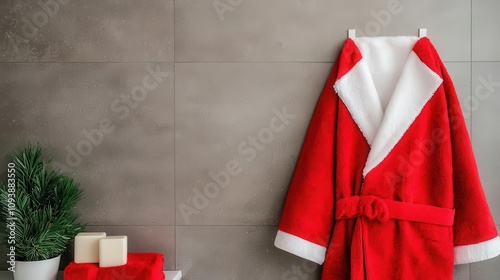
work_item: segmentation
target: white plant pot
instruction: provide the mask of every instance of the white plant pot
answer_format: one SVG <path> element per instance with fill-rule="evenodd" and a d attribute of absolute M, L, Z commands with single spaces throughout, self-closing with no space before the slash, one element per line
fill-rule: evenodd
<path fill-rule="evenodd" d="M 14 276 L 14 280 L 56 280 L 57 275 L 61 256 L 57 256 L 57 257 L 45 260 L 39 261 L 16 261 Z"/>

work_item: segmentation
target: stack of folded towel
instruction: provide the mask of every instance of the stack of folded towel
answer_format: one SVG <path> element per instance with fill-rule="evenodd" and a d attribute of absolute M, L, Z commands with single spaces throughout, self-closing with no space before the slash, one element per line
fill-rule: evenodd
<path fill-rule="evenodd" d="M 71 262 L 64 271 L 64 279 L 67 280 L 144 280 L 164 280 L 165 278 L 163 270 L 164 261 L 164 257 L 162 254 L 154 253 L 127 253 L 127 262 L 125 265 L 110 267 L 99 267 L 99 264 L 95 263 L 79 263 Z"/>

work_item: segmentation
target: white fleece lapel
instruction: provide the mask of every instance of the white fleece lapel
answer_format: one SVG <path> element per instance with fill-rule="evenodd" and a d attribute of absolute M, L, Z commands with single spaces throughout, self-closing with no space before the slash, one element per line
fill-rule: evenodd
<path fill-rule="evenodd" d="M 371 147 L 363 172 L 364 176 L 385 159 L 420 113 L 427 102 L 442 83 L 442 79 L 424 63 L 420 59 L 412 50 L 404 66 L 400 77 L 384 113 L 381 103 L 366 61 L 362 58 L 349 72 L 336 81 L 334 88 L 342 101 L 346 106 L 355 122 Z"/>
<path fill-rule="evenodd" d="M 363 171 L 364 176 L 384 160 L 418 116 L 427 102 L 428 102 L 443 81 L 440 76 L 433 71 L 425 64 L 420 59 L 412 50 L 409 56 L 393 94 L 385 112 L 384 116 L 371 147 L 365 167 Z"/>
<path fill-rule="evenodd" d="M 366 139 L 369 145 L 371 145 L 376 135 L 384 114 L 375 86 L 371 77 L 369 69 L 365 62 L 362 58 L 353 68 L 334 84 L 334 88 L 337 93 L 350 112 L 353 119 Z"/>

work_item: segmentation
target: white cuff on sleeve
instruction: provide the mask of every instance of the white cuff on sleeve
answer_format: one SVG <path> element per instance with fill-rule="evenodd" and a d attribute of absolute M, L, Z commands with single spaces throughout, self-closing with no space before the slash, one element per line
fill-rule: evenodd
<path fill-rule="evenodd" d="M 456 265 L 476 262 L 485 260 L 493 258 L 500 255 L 500 239 L 498 236 L 490 240 L 470 245 L 454 246 L 454 264 Z"/>
<path fill-rule="evenodd" d="M 326 248 L 291 234 L 282 231 L 278 231 L 274 244 L 276 247 L 293 254 L 321 265 L 324 262 L 326 253 Z"/>

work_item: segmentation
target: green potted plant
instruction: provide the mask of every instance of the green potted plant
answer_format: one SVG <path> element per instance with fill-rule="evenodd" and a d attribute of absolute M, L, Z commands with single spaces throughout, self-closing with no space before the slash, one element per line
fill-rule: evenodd
<path fill-rule="evenodd" d="M 68 244 L 84 227 L 76 222 L 79 216 L 75 209 L 76 203 L 82 198 L 82 191 L 71 177 L 49 167 L 48 162 L 42 159 L 42 148 L 37 144 L 29 144 L 26 148 L 16 152 L 8 165 L 6 182 L 0 182 L 0 232 L 3 242 L 8 248 L 11 267 L 8 269 L 14 272 L 14 279 L 19 280 L 56 280 L 61 254 L 66 250 Z"/>

